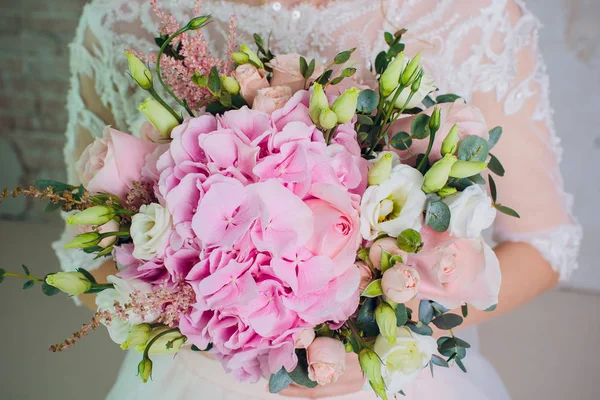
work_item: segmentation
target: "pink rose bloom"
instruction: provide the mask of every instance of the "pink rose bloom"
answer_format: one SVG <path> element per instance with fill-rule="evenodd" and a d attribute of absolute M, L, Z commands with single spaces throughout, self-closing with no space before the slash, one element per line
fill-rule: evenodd
<path fill-rule="evenodd" d="M 308 348 L 307 352 L 308 370 L 308 375 L 311 380 L 315 381 L 322 386 L 336 382 L 340 375 L 344 373 L 346 357 L 344 346 L 340 340 L 327 337 L 317 337 Z"/>
<path fill-rule="evenodd" d="M 359 260 L 356 264 L 356 265 L 359 270 L 360 274 L 360 281 L 359 288 L 358 288 L 361 293 L 365 290 L 368 285 L 372 282 L 373 278 L 373 274 L 370 267 L 364 262 L 360 261 Z"/>
<path fill-rule="evenodd" d="M 387 237 L 375 241 L 371 246 L 369 252 L 369 258 L 372 264 L 376 269 L 381 270 L 381 256 L 383 251 L 385 251 L 393 256 L 400 256 L 405 264 L 408 256 L 407 253 L 399 248 L 397 244 L 397 240 L 394 238 Z"/>
<path fill-rule="evenodd" d="M 292 96 L 292 91 L 290 87 L 286 86 L 272 86 L 272 87 L 259 90 L 257 95 L 253 103 L 253 109 L 270 115 L 276 110 L 282 108 L 285 104 Z"/>
<path fill-rule="evenodd" d="M 97 139 L 85 149 L 76 165 L 76 171 L 83 185 L 92 193 L 108 192 L 124 199 L 133 182 L 141 179 L 146 156 L 154 151 L 156 145 L 142 140 L 134 136 L 106 127 L 103 138 Z"/>
<path fill-rule="evenodd" d="M 240 85 L 241 94 L 248 104 L 252 105 L 254 100 L 257 95 L 259 90 L 269 87 L 269 83 L 266 78 L 266 70 L 258 70 L 255 66 L 250 63 L 246 63 L 237 67 L 233 74 L 234 77 Z"/>
<path fill-rule="evenodd" d="M 439 233 L 426 226 L 421 233 L 425 246 L 420 252 L 410 257 L 410 263 L 419 273 L 421 280 L 421 286 L 419 292 L 420 297 L 435 301 L 450 309 L 455 308 L 466 302 L 483 311 L 497 303 L 501 280 L 501 274 L 497 257 L 493 251 L 482 238 L 472 239 L 457 239 L 449 236 L 447 232 Z"/>
<path fill-rule="evenodd" d="M 440 127 L 436 135 L 433 147 L 430 153 L 430 161 L 433 162 L 441 158 L 441 147 L 443 142 L 453 125 L 457 124 L 459 135 L 461 140 L 468 136 L 473 135 L 479 136 L 486 140 L 489 139 L 488 127 L 484 116 L 480 109 L 473 106 L 467 105 L 464 99 L 458 99 L 453 103 L 444 103 L 431 107 L 424 111 L 425 114 L 431 115 L 435 107 L 440 109 Z M 417 140 L 413 139 L 412 146 L 407 150 L 401 151 L 397 151 L 403 163 L 414 161 L 419 153 L 425 153 L 427 147 L 429 143 L 429 137 L 422 140 Z M 401 119 L 393 128 L 393 132 L 403 131 L 410 132 L 410 125 L 414 117 Z"/>
<path fill-rule="evenodd" d="M 399 303 L 403 303 L 411 300 L 416 296 L 419 291 L 420 278 L 418 273 L 414 268 L 401 264 L 396 264 L 395 266 L 387 270 L 383 275 L 381 285 L 385 296 L 394 302 Z"/>
<path fill-rule="evenodd" d="M 290 87 L 293 93 L 305 89 L 305 84 L 307 85 L 323 73 L 324 68 L 321 64 L 316 64 L 314 72 L 308 80 L 303 77 L 300 68 L 299 59 L 300 61 L 300 55 L 293 53 L 289 54 L 279 55 L 271 60 L 268 65 L 273 69 L 273 75 L 271 82 L 271 86 L 286 86 Z"/>

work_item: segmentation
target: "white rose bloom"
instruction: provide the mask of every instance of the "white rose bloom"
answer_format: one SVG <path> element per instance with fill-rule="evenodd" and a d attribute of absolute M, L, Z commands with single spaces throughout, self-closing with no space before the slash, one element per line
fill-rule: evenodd
<path fill-rule="evenodd" d="M 424 70 L 423 76 L 421 82 L 421 84 L 418 91 L 414 93 L 414 94 L 406 107 L 408 109 L 416 107 L 420 105 L 426 96 L 436 88 L 435 83 L 433 76 L 428 73 Z M 401 109 L 404 105 L 408 98 L 411 92 L 411 86 L 408 87 L 403 89 L 403 90 L 398 97 L 395 104 L 395 108 Z M 410 61 L 410 58 L 405 57 L 404 64 L 404 69 Z M 389 101 L 393 100 L 395 94 L 395 90 L 388 98 Z"/>
<path fill-rule="evenodd" d="M 461 192 L 444 198 L 443 201 L 449 206 L 451 213 L 451 218 L 449 230 L 451 235 L 460 238 L 476 238 L 480 236 L 482 231 L 490 227 L 494 221 L 496 216 L 496 210 L 492 205 L 492 200 L 480 185 L 472 185 Z"/>
<path fill-rule="evenodd" d="M 130 294 L 136 291 L 143 293 L 152 293 L 152 285 L 141 280 L 124 280 L 115 276 L 111 275 L 107 277 L 107 281 L 114 284 L 114 289 L 106 289 L 96 295 L 96 303 L 98 310 L 113 311 L 115 302 L 119 302 L 119 304 L 124 305 L 130 301 Z M 109 333 L 110 338 L 117 344 L 121 344 L 127 339 L 129 332 L 134 325 L 153 322 L 159 316 L 155 314 L 148 314 L 142 318 L 136 314 L 131 314 L 128 320 L 124 320 L 114 317 L 109 325 L 105 324 Z"/>
<path fill-rule="evenodd" d="M 139 213 L 133 216 L 130 230 L 134 245 L 134 250 L 132 254 L 135 258 L 143 260 L 150 260 L 163 251 L 170 233 L 172 225 L 171 215 L 167 209 L 156 203 L 148 205 L 143 205 L 140 209 Z"/>
<path fill-rule="evenodd" d="M 400 164 L 393 168 L 390 178 L 379 185 L 375 185 L 368 187 L 361 200 L 361 233 L 364 239 L 372 240 L 382 232 L 394 237 L 398 236 L 402 231 L 409 229 L 420 230 L 423 222 L 423 212 L 427 198 L 421 189 L 423 182 L 423 175 L 417 170 L 407 165 Z"/>
<path fill-rule="evenodd" d="M 387 392 L 397 393 L 414 380 L 430 361 L 432 356 L 437 349 L 436 341 L 431 337 L 418 334 L 411 331 L 406 327 L 401 327 L 397 329 L 396 338 L 396 342 L 392 344 L 380 334 L 377 338 L 374 346 L 374 350 L 383 362 L 381 371 L 386 385 Z"/>

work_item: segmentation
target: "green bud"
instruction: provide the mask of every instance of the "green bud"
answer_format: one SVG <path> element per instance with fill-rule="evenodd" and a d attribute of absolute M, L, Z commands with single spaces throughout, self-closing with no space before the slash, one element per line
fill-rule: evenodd
<path fill-rule="evenodd" d="M 442 143 L 441 152 L 442 157 L 447 154 L 453 154 L 456 152 L 460 138 L 457 125 L 455 124 L 450 130 L 448 134 Z"/>
<path fill-rule="evenodd" d="M 412 83 L 411 88 L 411 92 L 414 93 L 418 92 L 420 88 L 423 77 L 423 74 L 421 73 L 416 80 Z"/>
<path fill-rule="evenodd" d="M 131 347 L 141 345 L 145 346 L 150 338 L 151 327 L 147 324 L 140 324 L 132 327 L 130 331 L 126 340 L 120 346 L 124 351 Z"/>
<path fill-rule="evenodd" d="M 454 187 L 445 186 L 436 193 L 441 197 L 446 197 L 455 194 L 457 191 L 458 190 Z"/>
<path fill-rule="evenodd" d="M 76 296 L 84 293 L 91 289 L 92 283 L 82 273 L 74 271 L 69 272 L 60 272 L 48 275 L 44 281 L 49 285 L 55 287 L 63 292 L 72 296 Z"/>
<path fill-rule="evenodd" d="M 320 126 L 324 129 L 331 129 L 336 126 L 338 121 L 337 116 L 331 109 L 328 108 L 323 110 L 320 114 L 319 118 L 319 122 Z"/>
<path fill-rule="evenodd" d="M 466 178 L 478 174 L 487 168 L 488 164 L 485 162 L 470 161 L 466 161 L 458 160 L 452 167 L 449 176 L 456 179 Z"/>
<path fill-rule="evenodd" d="M 393 157 L 393 153 L 387 152 L 369 169 L 368 174 L 368 185 L 378 185 L 389 179 L 391 175 L 392 169 Z"/>
<path fill-rule="evenodd" d="M 256 67 L 260 69 L 264 69 L 264 66 L 257 53 L 252 50 L 246 45 L 241 45 L 240 48 L 244 54 L 245 53 L 249 58 L 249 61 L 253 63 Z"/>
<path fill-rule="evenodd" d="M 348 89 L 341 95 L 336 99 L 332 106 L 332 110 L 334 111 L 338 118 L 338 123 L 343 124 L 350 122 L 356 113 L 356 109 L 358 104 L 358 98 L 361 91 L 357 88 L 353 87 Z"/>
<path fill-rule="evenodd" d="M 170 134 L 173 128 L 179 125 L 179 121 L 171 114 L 171 112 L 164 107 L 159 102 L 152 98 L 148 98 L 138 106 L 138 110 L 142 112 L 155 128 L 159 132 L 166 137 L 170 137 Z"/>
<path fill-rule="evenodd" d="M 148 358 L 144 358 L 138 365 L 138 374 L 141 378 L 145 384 L 152 375 L 152 361 Z"/>
<path fill-rule="evenodd" d="M 435 108 L 430 118 L 429 123 L 429 127 L 431 132 L 437 132 L 440 126 L 440 110 L 439 108 Z"/>
<path fill-rule="evenodd" d="M 348 342 L 344 345 L 346 353 L 350 353 L 353 352 L 353 348 L 350 342 Z"/>
<path fill-rule="evenodd" d="M 457 159 L 454 155 L 448 154 L 434 164 L 425 174 L 422 189 L 427 194 L 437 192 L 445 186 L 453 166 L 457 161 Z"/>
<path fill-rule="evenodd" d="M 157 340 L 153 342 L 151 346 L 148 350 L 148 354 L 152 355 L 159 354 L 172 354 L 177 353 L 182 345 L 186 342 L 187 338 L 178 331 L 173 331 L 161 336 Z M 150 341 L 159 334 L 170 328 L 164 327 L 160 327 L 152 330 L 149 335 L 148 342 Z M 135 347 L 136 352 L 143 353 L 146 348 L 146 344 L 140 344 Z"/>
<path fill-rule="evenodd" d="M 245 64 L 249 62 L 249 57 L 246 53 L 242 52 L 236 52 L 231 54 L 232 59 L 239 65 L 241 65 Z"/>
<path fill-rule="evenodd" d="M 401 82 L 404 87 L 412 83 L 416 79 L 418 72 L 421 56 L 420 51 L 408 64 L 402 73 Z"/>
<path fill-rule="evenodd" d="M 313 90 L 310 97 L 309 106 L 309 114 L 314 124 L 319 124 L 320 115 L 322 111 L 329 108 L 329 103 L 327 97 L 321 84 L 315 82 L 313 85 Z"/>
<path fill-rule="evenodd" d="M 64 248 L 68 249 L 71 248 L 77 248 L 82 249 L 94 247 L 98 245 L 102 239 L 101 235 L 97 232 L 90 232 L 78 235 L 70 242 L 64 245 Z"/>
<path fill-rule="evenodd" d="M 384 337 L 391 343 L 395 343 L 396 339 L 396 335 L 397 327 L 396 325 L 397 321 L 396 315 L 394 310 L 389 304 L 385 303 L 380 303 L 377 307 L 375 311 L 375 318 L 381 334 Z"/>
<path fill-rule="evenodd" d="M 405 229 L 397 238 L 397 243 L 399 248 L 404 251 L 408 253 L 416 253 L 422 249 L 423 245 L 420 233 L 418 231 L 411 229 Z"/>
<path fill-rule="evenodd" d="M 229 93 L 233 95 L 239 94 L 240 90 L 240 86 L 236 79 L 232 77 L 226 76 L 222 76 L 221 79 L 221 83 L 223 88 Z"/>
<path fill-rule="evenodd" d="M 399 86 L 400 76 L 404 67 L 404 53 L 402 52 L 395 57 L 382 74 L 379 81 L 383 96 L 387 97 Z"/>
<path fill-rule="evenodd" d="M 203 27 L 210 21 L 211 17 L 210 15 L 206 15 L 204 16 L 200 16 L 196 17 L 189 21 L 187 25 L 185 26 L 190 30 L 195 30 L 199 29 Z"/>
<path fill-rule="evenodd" d="M 366 376 L 374 390 L 382 399 L 387 400 L 387 396 L 385 390 L 385 383 L 381 373 L 382 363 L 377 354 L 372 350 L 367 348 L 363 348 L 358 355 L 360 365 L 362 370 Z"/>
<path fill-rule="evenodd" d="M 69 225 L 102 225 L 110 221 L 115 218 L 117 214 L 113 208 L 105 206 L 94 206 L 72 215 L 67 218 L 66 220 Z"/>
<path fill-rule="evenodd" d="M 128 66 L 132 77 L 135 81 L 142 89 L 147 90 L 152 87 L 152 75 L 150 71 L 144 63 L 134 55 L 130 52 L 126 52 L 126 56 L 128 61 Z"/>

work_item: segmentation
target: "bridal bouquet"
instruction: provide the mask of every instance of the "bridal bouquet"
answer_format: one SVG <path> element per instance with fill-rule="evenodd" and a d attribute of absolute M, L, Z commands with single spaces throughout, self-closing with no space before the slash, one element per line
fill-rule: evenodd
<path fill-rule="evenodd" d="M 498 203 L 493 177 L 483 178 L 486 169 L 502 177 L 503 166 L 490 152 L 501 136 L 501 127 L 489 131 L 481 112 L 454 94 L 437 94 L 433 78 L 420 66 L 420 55 L 408 58 L 401 40 L 404 31 L 384 34 L 389 48 L 378 55 L 369 76 L 361 81 L 352 60 L 353 49 L 338 53 L 328 66 L 295 54 L 274 55 L 258 34 L 254 48 L 235 45 L 235 22 L 232 18 L 228 61 L 211 56 L 200 29 L 210 22 L 210 16 L 196 17 L 182 27 L 170 16 L 158 12 L 163 22 L 157 54 L 126 53 L 131 77 L 149 96 L 139 107 L 149 120 L 138 137 L 109 128 L 85 150 L 76 167 L 83 185 L 75 186 L 44 180 L 27 189 L 4 190 L 3 196 L 24 195 L 49 200 L 49 208 L 68 212 L 67 223 L 78 227 L 79 233 L 66 247 L 103 257 L 111 254 L 119 267 L 106 283 L 98 283 L 83 265 L 76 271 L 51 273 L 42 278 L 0 270 L 0 281 L 7 277 L 25 277 L 25 289 L 39 282 L 46 295 L 96 293 L 98 309 L 91 322 L 51 351 L 61 351 L 98 326 L 105 325 L 112 339 L 124 349 L 133 348 L 141 354 L 138 372 L 145 383 L 152 375 L 152 355 L 183 350 L 208 351 L 240 380 L 254 382 L 267 377 L 271 392 L 278 392 L 293 382 L 309 387 L 333 383 L 344 370 L 345 352 L 355 352 L 373 390 L 382 398 L 400 391 L 426 367 L 448 367 L 453 363 L 466 372 L 463 360 L 470 345 L 452 333 L 468 314 L 468 306 L 487 311 L 496 306 L 501 279 L 498 260 L 480 233 L 492 224 L 498 211 L 519 217 L 513 210 Z M 435 341 L 432 327 L 445 333 Z"/>

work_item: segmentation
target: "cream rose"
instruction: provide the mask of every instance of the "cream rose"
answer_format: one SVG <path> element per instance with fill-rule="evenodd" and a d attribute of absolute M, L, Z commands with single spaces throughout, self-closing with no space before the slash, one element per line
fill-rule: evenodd
<path fill-rule="evenodd" d="M 311 380 L 315 381 L 320 385 L 324 385 L 336 382 L 338 378 L 345 370 L 345 363 L 346 355 L 344 345 L 338 340 L 327 337 L 319 337 L 314 340 L 307 350 L 308 371 L 308 375 Z"/>
<path fill-rule="evenodd" d="M 143 205 L 140 209 L 139 213 L 133 216 L 130 230 L 134 245 L 133 257 L 143 260 L 150 260 L 163 252 L 172 227 L 171 215 L 167 209 L 156 203 L 148 205 Z"/>
<path fill-rule="evenodd" d="M 493 223 L 496 216 L 496 210 L 492 205 L 492 200 L 480 185 L 472 185 L 461 192 L 444 198 L 443 201 L 449 206 L 451 213 L 450 227 L 449 229 L 452 236 L 463 238 L 476 238 L 480 236 L 482 231 L 490 227 Z"/>
<path fill-rule="evenodd" d="M 435 340 L 429 336 L 420 335 L 411 331 L 406 327 L 401 327 L 397 329 L 395 344 L 390 343 L 385 337 L 378 335 L 374 346 L 374 350 L 381 359 L 382 363 L 381 370 L 386 386 L 388 392 L 397 393 L 416 378 L 424 367 L 428 364 L 437 348 Z"/>
<path fill-rule="evenodd" d="M 274 86 L 272 87 L 259 90 L 257 95 L 254 100 L 252 108 L 254 110 L 263 112 L 271 115 L 276 110 L 282 108 L 292 96 L 292 90 L 287 86 Z"/>
<path fill-rule="evenodd" d="M 243 97 L 249 105 L 252 105 L 255 98 L 259 90 L 269 87 L 269 83 L 266 78 L 266 71 L 257 69 L 254 65 L 247 63 L 237 67 L 233 74 L 234 77 L 240 85 L 240 90 Z"/>
<path fill-rule="evenodd" d="M 403 303 L 411 300 L 416 297 L 419 289 L 420 281 L 420 277 L 417 271 L 410 266 L 399 264 L 387 270 L 383 275 L 381 284 L 384 295 L 390 300 L 397 303 Z"/>
<path fill-rule="evenodd" d="M 316 64 L 315 69 L 311 77 L 307 81 L 302 75 L 300 68 L 300 55 L 295 53 L 277 56 L 267 64 L 273 69 L 273 75 L 271 81 L 271 86 L 286 86 L 290 87 L 293 93 L 305 89 L 305 83 L 310 82 L 323 73 L 324 69 L 322 65 Z"/>
<path fill-rule="evenodd" d="M 305 328 L 300 331 L 295 338 L 295 349 L 307 349 L 312 343 L 315 339 L 315 333 L 314 329 L 310 328 Z"/>
<path fill-rule="evenodd" d="M 393 168 L 389 179 L 380 184 L 368 187 L 361 200 L 361 233 L 364 239 L 372 240 L 382 232 L 395 237 L 408 228 L 419 231 L 423 222 L 423 212 L 427 196 L 422 192 L 423 177 L 419 171 L 407 165 L 398 165 Z"/>

